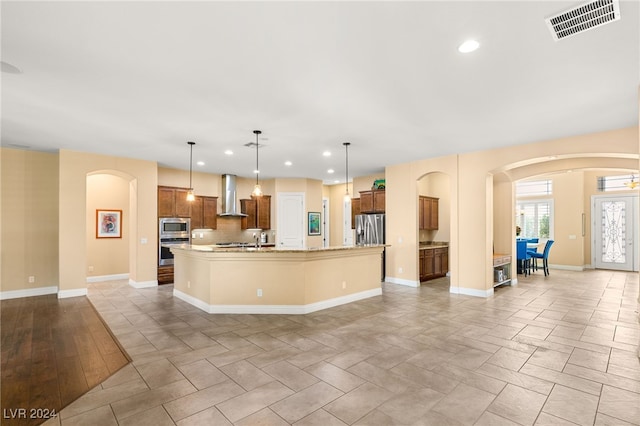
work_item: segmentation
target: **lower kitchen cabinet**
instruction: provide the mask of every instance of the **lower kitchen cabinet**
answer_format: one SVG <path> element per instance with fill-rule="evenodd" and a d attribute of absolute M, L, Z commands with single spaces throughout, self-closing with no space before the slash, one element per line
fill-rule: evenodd
<path fill-rule="evenodd" d="M 426 248 L 420 248 L 419 253 L 419 275 L 420 281 L 425 281 L 445 276 L 448 271 L 448 247 L 428 247 Z"/>
<path fill-rule="evenodd" d="M 158 269 L 157 276 L 158 284 L 169 284 L 174 282 L 174 268 L 173 264 L 168 266 L 159 266 Z"/>

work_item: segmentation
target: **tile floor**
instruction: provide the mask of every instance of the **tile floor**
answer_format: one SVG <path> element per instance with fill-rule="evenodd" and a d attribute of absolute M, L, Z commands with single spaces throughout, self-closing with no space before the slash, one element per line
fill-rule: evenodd
<path fill-rule="evenodd" d="M 638 299 L 638 274 L 607 271 L 572 272 L 552 270 L 549 278 L 539 274 L 519 278 L 518 286 L 497 288 L 495 296 L 486 299 L 449 294 L 447 279 L 435 280 L 417 289 L 384 283 L 382 296 L 302 316 L 276 315 L 210 315 L 172 297 L 172 286 L 135 290 L 124 281 L 92 284 L 88 296 L 134 362 L 61 411 L 59 418 L 48 421 L 47 425 L 323 425 L 640 425 L 640 381 Z"/>

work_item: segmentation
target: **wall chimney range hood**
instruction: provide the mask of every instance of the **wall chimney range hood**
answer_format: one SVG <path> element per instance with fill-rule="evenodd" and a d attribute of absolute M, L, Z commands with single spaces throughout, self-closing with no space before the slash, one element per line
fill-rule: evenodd
<path fill-rule="evenodd" d="M 247 215 L 242 213 L 237 210 L 237 205 L 236 175 L 226 174 L 222 174 L 222 213 L 218 216 L 223 217 L 246 217 Z"/>

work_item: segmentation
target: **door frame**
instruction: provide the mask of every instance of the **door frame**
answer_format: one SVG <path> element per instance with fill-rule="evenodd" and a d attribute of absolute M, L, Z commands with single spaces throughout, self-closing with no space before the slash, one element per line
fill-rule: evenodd
<path fill-rule="evenodd" d="M 631 271 L 639 271 L 640 267 L 640 261 L 639 256 L 640 252 L 639 237 L 640 226 L 639 225 L 640 210 L 639 205 L 639 198 L 638 194 L 600 194 L 591 196 L 591 257 L 592 267 L 596 269 L 598 251 L 596 245 L 596 233 L 598 229 L 596 213 L 596 201 L 603 199 L 608 199 L 631 200 L 631 221 L 630 219 L 632 236 Z M 624 271 L 630 271 L 626 269 L 620 269 Z"/>
<path fill-rule="evenodd" d="M 290 196 L 299 198 L 301 201 L 301 217 L 300 224 L 301 248 L 306 248 L 307 244 L 305 225 L 306 197 L 305 192 L 277 192 L 277 222 L 276 243 L 279 248 L 281 244 L 281 233 L 279 230 L 285 229 L 281 222 L 283 219 L 284 215 L 282 214 L 283 208 L 282 202 L 283 196 Z"/>
<path fill-rule="evenodd" d="M 330 201 L 328 197 L 323 197 L 322 202 L 322 215 L 321 219 L 322 221 L 322 235 L 323 247 L 330 247 Z"/>

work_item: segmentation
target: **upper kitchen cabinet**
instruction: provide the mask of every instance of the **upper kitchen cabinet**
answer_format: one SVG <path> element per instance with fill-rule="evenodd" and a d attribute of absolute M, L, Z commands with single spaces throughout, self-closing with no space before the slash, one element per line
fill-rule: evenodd
<path fill-rule="evenodd" d="M 241 211 L 242 213 L 248 216 L 241 219 L 241 229 L 260 229 L 264 230 L 271 229 L 271 218 L 270 214 L 271 210 L 271 196 L 267 195 L 261 195 L 263 196 L 256 197 L 252 196 L 251 199 L 240 199 Z"/>
<path fill-rule="evenodd" d="M 191 229 L 198 229 L 202 228 L 217 229 L 217 197 L 200 196 L 196 196 L 194 201 L 191 204 Z"/>
<path fill-rule="evenodd" d="M 419 230 L 437 230 L 439 225 L 438 221 L 439 199 L 434 197 L 419 196 Z"/>
<path fill-rule="evenodd" d="M 188 189 L 172 187 L 158 186 L 158 217 L 183 217 L 188 218 L 191 214 L 191 204 L 186 200 Z"/>
<path fill-rule="evenodd" d="M 385 190 L 370 190 L 368 191 L 360 191 L 360 213 L 385 213 Z"/>

